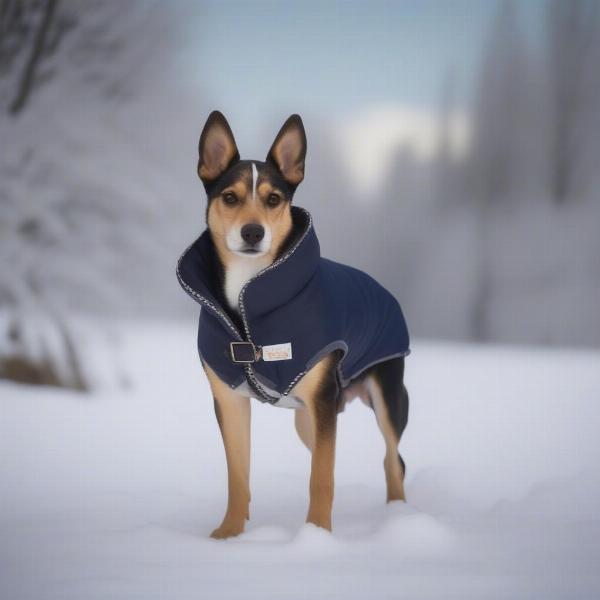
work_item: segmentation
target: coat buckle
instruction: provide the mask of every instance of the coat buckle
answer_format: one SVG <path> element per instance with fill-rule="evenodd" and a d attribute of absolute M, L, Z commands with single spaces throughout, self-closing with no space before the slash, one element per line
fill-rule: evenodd
<path fill-rule="evenodd" d="M 260 348 L 258 348 L 251 342 L 230 342 L 230 357 L 234 363 L 245 364 L 250 364 L 259 360 L 261 356 Z"/>

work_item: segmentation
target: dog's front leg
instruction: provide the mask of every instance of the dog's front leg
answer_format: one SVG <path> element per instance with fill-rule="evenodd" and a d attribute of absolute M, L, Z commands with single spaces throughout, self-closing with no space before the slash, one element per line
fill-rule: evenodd
<path fill-rule="evenodd" d="M 245 521 L 249 516 L 250 491 L 249 486 L 250 454 L 250 399 L 231 390 L 206 364 L 205 369 L 213 392 L 215 412 L 224 443 L 225 449 L 228 473 L 228 500 L 226 512 L 221 525 L 211 533 L 211 537 L 219 539 L 238 535 L 244 531 Z"/>
<path fill-rule="evenodd" d="M 310 502 L 306 521 L 331 531 L 331 519 L 334 491 L 334 474 L 337 410 L 339 387 L 336 373 L 337 355 L 329 355 L 309 371 L 292 392 L 304 402 L 309 413 L 312 426 L 313 438 L 310 486 Z"/>

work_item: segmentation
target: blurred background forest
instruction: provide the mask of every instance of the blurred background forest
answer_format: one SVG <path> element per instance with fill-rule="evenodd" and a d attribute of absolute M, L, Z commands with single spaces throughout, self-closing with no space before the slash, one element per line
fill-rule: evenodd
<path fill-rule="evenodd" d="M 205 193 L 195 174 L 198 135 L 209 112 L 217 107 L 227 115 L 244 158 L 263 159 L 279 126 L 292 111 L 302 114 L 309 139 L 306 177 L 294 201 L 312 211 L 324 255 L 368 271 L 399 297 L 414 337 L 538 345 L 600 347 L 600 3 L 594 0 L 414 2 L 292 4 L 67 0 L 0 0 L 0 377 L 86 389 L 106 377 L 127 381 L 118 370 L 118 324 L 124 320 L 186 319 L 194 326 L 197 308 L 179 288 L 173 269 L 179 255 L 204 227 Z M 107 339 L 104 357 L 86 355 L 87 339 L 100 333 Z"/>

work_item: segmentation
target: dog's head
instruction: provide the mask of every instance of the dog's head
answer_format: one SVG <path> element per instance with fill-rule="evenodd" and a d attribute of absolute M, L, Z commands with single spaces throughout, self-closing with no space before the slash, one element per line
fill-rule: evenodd
<path fill-rule="evenodd" d="M 241 160 L 231 128 L 222 113 L 214 110 L 209 116 L 200 137 L 198 172 L 208 195 L 207 224 L 221 259 L 227 262 L 237 256 L 246 258 L 269 257 L 272 261 L 292 228 L 291 203 L 294 191 L 303 178 L 306 150 L 306 137 L 301 118 L 295 114 L 288 118 L 277 135 L 268 153 L 265 161 Z"/>

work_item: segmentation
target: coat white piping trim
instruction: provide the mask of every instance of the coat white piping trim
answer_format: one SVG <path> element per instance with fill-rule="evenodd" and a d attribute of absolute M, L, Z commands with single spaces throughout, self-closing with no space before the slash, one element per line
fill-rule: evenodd
<path fill-rule="evenodd" d="M 243 300 L 245 292 L 249 284 L 264 274 L 275 268 L 287 260 L 297 250 L 313 227 L 312 217 L 309 212 L 300 207 L 296 207 L 300 210 L 307 216 L 309 221 L 305 231 L 295 245 L 277 260 L 262 270 L 253 277 L 247 281 L 245 285 L 241 289 L 238 302 L 240 315 L 241 316 L 247 340 L 252 342 L 251 335 L 244 305 Z M 257 380 L 252 366 L 249 364 L 244 367 L 247 376 L 256 387 L 256 391 L 260 394 L 263 394 L 263 400 L 273 405 L 279 399 L 268 394 Z M 292 383 L 288 385 L 282 396 L 286 396 L 295 384 L 306 372 L 306 369 L 293 378 Z"/>
<path fill-rule="evenodd" d="M 224 321 L 238 340 L 242 340 L 242 337 L 237 329 L 226 314 L 217 307 L 211 302 L 197 292 L 186 283 L 183 278 L 180 271 L 180 265 L 184 257 L 193 245 L 193 242 L 182 254 L 178 260 L 176 270 L 177 277 L 181 285 L 188 294 L 196 301 L 207 306 Z"/>

